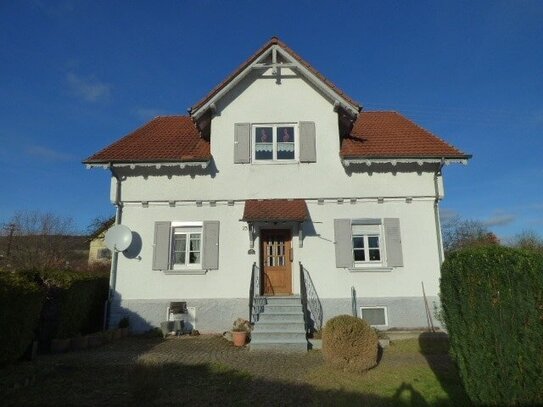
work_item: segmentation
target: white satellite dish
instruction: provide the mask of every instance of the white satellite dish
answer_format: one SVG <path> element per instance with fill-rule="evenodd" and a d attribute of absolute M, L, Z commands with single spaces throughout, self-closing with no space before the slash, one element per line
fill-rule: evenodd
<path fill-rule="evenodd" d="M 108 230 L 105 236 L 104 242 L 108 248 L 112 251 L 123 251 L 127 249 L 130 245 L 132 241 L 132 231 L 127 227 L 123 225 L 115 225 Z"/>

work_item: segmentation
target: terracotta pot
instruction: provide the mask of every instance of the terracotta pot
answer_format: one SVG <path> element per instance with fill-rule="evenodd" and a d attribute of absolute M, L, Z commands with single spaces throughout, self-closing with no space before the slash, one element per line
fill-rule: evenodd
<path fill-rule="evenodd" d="M 71 343 L 71 339 L 67 338 L 69 339 L 53 339 L 51 342 L 51 352 L 56 353 L 62 353 L 66 352 L 69 348 Z"/>
<path fill-rule="evenodd" d="M 80 336 L 72 338 L 71 343 L 71 348 L 74 350 L 82 350 L 87 349 L 88 345 L 88 337 L 86 336 Z"/>
<path fill-rule="evenodd" d="M 235 346 L 240 347 L 245 345 L 247 340 L 247 332 L 243 331 L 240 332 L 232 331 L 232 337 L 234 345 Z"/>

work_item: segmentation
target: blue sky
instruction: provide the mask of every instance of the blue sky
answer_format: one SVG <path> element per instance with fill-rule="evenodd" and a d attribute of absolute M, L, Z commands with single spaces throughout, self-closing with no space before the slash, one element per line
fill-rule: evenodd
<path fill-rule="evenodd" d="M 500 237 L 507 237 L 529 228 L 543 236 L 543 1 L 536 1 L 276 1 L 272 4 L 254 1 L 73 1 L 23 0 L 0 3 L 0 174 L 3 184 L 0 206 L 0 224 L 18 210 L 41 210 L 72 217 L 80 230 L 84 230 L 92 218 L 114 214 L 109 199 L 109 172 L 101 170 L 86 170 L 80 161 L 158 114 L 182 114 L 275 34 L 368 110 L 397 110 L 474 157 L 468 166 L 454 165 L 445 168 L 446 197 L 442 205 L 443 213 L 484 221 Z"/>

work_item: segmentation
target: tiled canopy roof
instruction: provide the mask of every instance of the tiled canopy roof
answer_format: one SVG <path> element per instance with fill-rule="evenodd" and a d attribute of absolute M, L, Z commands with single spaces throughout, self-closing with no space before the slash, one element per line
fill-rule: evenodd
<path fill-rule="evenodd" d="M 351 98 L 344 92 L 326 78 L 312 66 L 296 53 L 277 37 L 273 37 L 251 56 L 230 75 L 202 99 L 193 106 L 191 107 L 190 111 L 193 112 L 201 107 L 226 86 L 246 68 L 256 60 L 264 52 L 273 45 L 278 45 L 313 74 L 348 102 L 360 109 L 360 104 Z"/>
<path fill-rule="evenodd" d="M 155 118 L 143 126 L 85 160 L 84 163 L 147 162 L 208 161 L 211 157 L 209 142 L 201 137 L 190 117 L 184 116 L 165 116 Z"/>
<path fill-rule="evenodd" d="M 302 222 L 305 220 L 309 219 L 309 215 L 306 203 L 304 200 L 298 199 L 291 200 L 285 199 L 268 199 L 266 200 L 246 200 L 245 205 L 244 212 L 242 220 L 249 222 L 260 221 L 291 221 Z"/>
<path fill-rule="evenodd" d="M 342 142 L 340 154 L 343 158 L 412 158 L 416 157 L 427 158 L 433 157 L 438 158 L 469 158 L 470 156 L 457 149 L 398 113 L 394 112 L 361 112 L 358 116 L 350 136 L 345 138 Z"/>

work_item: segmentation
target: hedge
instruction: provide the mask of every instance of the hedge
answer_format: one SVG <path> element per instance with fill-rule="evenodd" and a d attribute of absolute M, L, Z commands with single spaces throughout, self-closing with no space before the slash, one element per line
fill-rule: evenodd
<path fill-rule="evenodd" d="M 29 281 L 22 276 L 13 273 L 5 272 L 0 272 L 0 364 L 4 364 L 18 360 L 24 353 L 32 342 L 37 328 L 41 310 L 45 296 L 45 292 L 36 283 Z"/>
<path fill-rule="evenodd" d="M 441 291 L 444 320 L 450 337 L 452 355 L 458 365 L 461 377 L 468 395 L 475 404 L 496 405 L 525 404 L 543 404 L 543 255 L 535 252 L 496 246 L 462 249 L 453 253 L 447 258 L 442 268 Z"/>
<path fill-rule="evenodd" d="M 45 271 L 39 273 L 39 278 L 48 291 L 48 303 L 45 307 L 49 309 L 48 315 L 42 317 L 42 328 L 48 333 L 41 337 L 46 340 L 56 338 L 69 338 L 81 334 L 86 334 L 98 331 L 102 329 L 104 306 L 108 293 L 109 280 L 107 275 L 100 273 L 87 273 L 64 271 Z"/>

